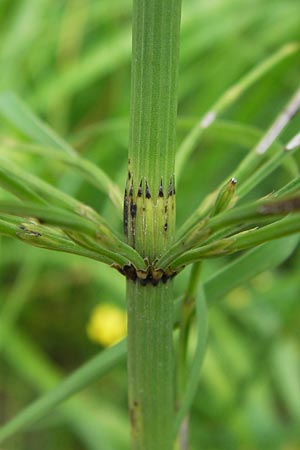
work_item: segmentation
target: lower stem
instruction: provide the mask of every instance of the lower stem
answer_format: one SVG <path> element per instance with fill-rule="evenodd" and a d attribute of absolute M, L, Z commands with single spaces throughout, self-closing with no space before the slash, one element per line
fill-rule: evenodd
<path fill-rule="evenodd" d="M 132 450 L 171 450 L 173 446 L 174 398 L 174 364 L 172 335 L 173 325 L 173 309 L 172 282 L 160 283 L 156 286 L 150 285 L 143 286 L 138 282 L 127 281 L 128 322 L 128 366 L 129 388 L 129 402 L 132 436 Z"/>

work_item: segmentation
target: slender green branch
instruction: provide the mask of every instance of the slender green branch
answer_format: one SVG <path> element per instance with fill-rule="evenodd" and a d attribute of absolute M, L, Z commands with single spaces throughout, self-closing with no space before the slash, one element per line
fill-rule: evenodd
<path fill-rule="evenodd" d="M 274 197 L 279 197 L 288 196 L 292 195 L 296 193 L 300 193 L 300 177 L 297 177 L 284 186 L 275 193 L 274 192 Z"/>
<path fill-rule="evenodd" d="M 94 210 L 90 207 L 80 202 L 71 196 L 63 192 L 37 177 L 23 170 L 11 161 L 7 160 L 6 158 L 0 157 L 1 168 L 0 171 L 0 185 L 10 192 L 12 193 L 22 200 L 30 202 L 30 195 L 28 195 L 28 190 L 33 193 L 35 197 L 32 201 L 41 205 L 45 205 L 49 203 L 62 208 L 65 208 L 80 216 L 87 218 L 94 222 L 104 224 L 104 219 Z"/>
<path fill-rule="evenodd" d="M 53 148 L 57 150 L 61 153 L 61 160 L 65 163 L 74 167 L 89 178 L 93 183 L 103 191 L 107 193 L 118 209 L 121 205 L 121 196 L 118 188 L 103 170 L 95 166 L 90 162 L 78 156 L 75 150 L 49 127 L 38 118 L 17 96 L 10 92 L 5 92 L 0 95 L 0 114 L 12 123 L 16 128 L 36 142 L 48 148 Z"/>
<path fill-rule="evenodd" d="M 20 100 L 14 93 L 9 91 L 1 93 L 0 98 L 0 114 L 13 124 L 24 134 L 35 141 L 47 146 L 56 148 L 71 155 L 75 155 L 75 150 L 70 146 L 47 125 L 40 120 L 28 107 L 25 103 Z"/>
<path fill-rule="evenodd" d="M 68 168 L 74 169 L 76 171 L 90 183 L 102 192 L 106 193 L 116 208 L 121 212 L 122 204 L 122 195 L 117 185 L 109 178 L 107 174 L 93 163 L 76 154 L 71 154 L 59 151 L 53 148 L 35 145 L 32 145 L 5 139 L 1 144 L 4 149 L 11 151 L 31 154 L 46 158 L 50 160 L 58 161 L 62 163 Z"/>
<path fill-rule="evenodd" d="M 262 77 L 285 59 L 300 51 L 300 43 L 292 43 L 284 46 L 277 52 L 267 59 L 255 67 L 235 84 L 226 91 L 221 97 L 201 119 L 188 135 L 182 143 L 179 150 L 176 163 L 177 165 L 176 175 L 179 177 L 187 160 L 197 144 L 204 130 L 212 125 L 216 118 L 229 107 L 249 88 Z"/>
<path fill-rule="evenodd" d="M 274 144 L 276 139 L 298 110 L 300 106 L 299 89 L 298 89 L 279 116 L 275 120 L 269 129 L 259 141 L 256 145 L 241 162 L 233 173 L 233 175 L 238 181 L 237 198 L 241 198 L 251 191 L 254 187 L 288 158 L 292 153 L 282 151 L 285 149 L 280 146 L 273 149 L 277 152 L 271 155 L 270 161 L 266 161 L 266 151 Z M 189 231 L 198 222 L 204 218 L 208 213 L 216 199 L 221 185 L 218 189 L 203 200 L 194 212 L 181 227 L 177 234 L 179 238 Z M 291 152 L 300 147 L 296 136 L 294 140 L 289 143 L 285 148 Z"/>
<path fill-rule="evenodd" d="M 170 265 L 170 270 L 178 270 L 188 264 L 194 263 L 203 259 L 227 255 L 243 250 L 260 245 L 266 242 L 282 237 L 291 235 L 300 232 L 300 213 L 296 214 L 291 214 L 291 215 L 259 229 L 255 229 L 244 232 L 238 234 L 189 251 L 174 259 Z"/>
<path fill-rule="evenodd" d="M 230 226 L 231 234 L 234 230 L 233 226 L 253 227 L 253 224 L 257 225 L 271 220 L 274 221 L 293 212 L 299 211 L 300 207 L 300 196 L 295 197 L 274 199 L 261 199 L 250 204 L 234 208 L 210 218 L 208 217 L 202 221 L 189 233 L 171 247 L 168 252 L 159 259 L 156 266 L 165 269 L 169 266 L 173 266 L 173 261 L 180 257 L 181 254 L 193 248 L 204 244 L 210 236 L 221 230 L 228 231 Z"/>
<path fill-rule="evenodd" d="M 13 222 L 9 219 L 3 220 L 5 218 L 1 214 L 0 223 L 0 235 L 19 239 L 23 242 L 33 246 L 55 251 L 74 254 L 82 256 L 102 262 L 110 265 L 117 264 L 121 266 L 127 263 L 127 259 L 117 254 L 111 252 L 108 256 L 103 250 L 97 252 L 97 248 L 93 245 L 93 249 L 82 248 L 82 246 L 77 245 L 64 235 L 32 222 L 27 223 L 22 219 L 19 218 Z"/>
<path fill-rule="evenodd" d="M 117 262 L 115 259 L 124 261 L 124 256 L 127 263 L 132 263 L 135 267 L 146 268 L 145 263 L 139 254 L 133 249 L 120 240 L 104 225 L 100 224 L 96 224 L 82 217 L 77 216 L 74 214 L 61 208 L 49 207 L 42 207 L 29 204 L 24 205 L 0 202 L 0 211 L 6 214 L 17 216 L 34 217 L 40 222 L 48 225 L 52 225 L 60 228 L 68 232 L 73 232 L 81 234 L 86 235 L 94 240 L 96 244 L 100 244 L 94 248 L 99 251 L 101 246 L 103 256 L 106 256 Z M 120 259 L 117 253 L 120 253 Z"/>

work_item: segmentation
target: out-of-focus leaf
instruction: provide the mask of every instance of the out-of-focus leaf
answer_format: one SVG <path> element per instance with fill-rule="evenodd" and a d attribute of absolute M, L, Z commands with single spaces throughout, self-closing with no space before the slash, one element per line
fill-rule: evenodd
<path fill-rule="evenodd" d="M 276 241 L 264 244 L 256 248 L 251 250 L 234 260 L 204 282 L 206 296 L 208 303 L 212 303 L 217 300 L 225 296 L 231 290 L 244 283 L 259 274 L 280 264 L 292 254 L 296 247 L 299 241 L 299 236 L 291 236 L 293 237 L 283 238 Z"/>
<path fill-rule="evenodd" d="M 202 285 L 200 285 L 196 297 L 196 325 L 197 329 L 196 346 L 191 367 L 188 371 L 189 375 L 186 384 L 186 389 L 181 402 L 180 408 L 176 416 L 175 423 L 175 434 L 177 434 L 181 423 L 185 416 L 187 415 L 194 397 L 199 381 L 199 376 L 205 353 L 208 330 L 208 322 L 206 300 L 204 290 Z"/>

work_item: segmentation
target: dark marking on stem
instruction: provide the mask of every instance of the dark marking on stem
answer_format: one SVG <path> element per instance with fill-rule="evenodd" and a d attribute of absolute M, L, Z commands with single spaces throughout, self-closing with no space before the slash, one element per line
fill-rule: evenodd
<path fill-rule="evenodd" d="M 131 429 L 134 434 L 138 434 L 139 432 L 138 427 L 139 429 L 139 404 L 135 399 L 130 405 L 129 409 L 130 417 Z"/>
<path fill-rule="evenodd" d="M 134 203 L 133 186 L 133 176 L 131 179 L 131 183 L 129 193 L 129 197 L 128 201 L 129 211 L 127 212 L 128 222 L 129 224 L 130 222 L 130 231 L 132 239 L 132 247 L 135 248 L 135 244 L 136 226 L 136 219 L 135 221 L 136 213 L 136 203 Z M 129 221 L 129 214 L 130 212 L 131 221 Z"/>
<path fill-rule="evenodd" d="M 132 243 L 132 247 L 135 248 L 136 229 L 136 222 L 135 217 L 132 217 L 131 224 L 131 229 Z"/>
<path fill-rule="evenodd" d="M 132 200 L 130 206 L 130 210 L 131 218 L 134 219 L 135 219 L 136 216 L 137 206 Z"/>
<path fill-rule="evenodd" d="M 23 225 L 22 225 L 18 228 L 21 229 L 26 234 L 30 236 L 36 237 L 40 237 L 43 235 L 40 232 L 28 229 L 28 228 Z"/>
<path fill-rule="evenodd" d="M 168 224 L 169 223 L 165 222 L 164 227 L 164 231 L 166 232 L 168 228 Z"/>
<path fill-rule="evenodd" d="M 132 181 L 129 192 L 129 197 L 132 197 L 133 195 L 133 183 Z"/>
<path fill-rule="evenodd" d="M 174 178 L 172 175 L 170 178 L 170 181 L 168 191 L 168 197 L 173 196 L 171 195 L 175 194 Z"/>
<path fill-rule="evenodd" d="M 139 282 L 143 286 L 149 285 L 156 286 L 160 283 L 167 283 L 170 279 L 174 278 L 177 273 L 176 271 L 169 272 L 162 269 L 158 269 L 150 265 L 148 267 L 146 271 L 142 270 L 138 270 L 131 264 L 127 264 L 122 267 L 117 265 L 113 265 L 114 269 L 115 268 L 129 280 L 135 282 Z"/>
<path fill-rule="evenodd" d="M 147 199 L 150 199 L 151 198 L 151 194 L 148 184 L 147 180 L 146 183 L 146 187 L 145 194 Z"/>
<path fill-rule="evenodd" d="M 131 178 L 131 173 L 129 169 L 128 171 L 128 180 L 132 179 Z"/>
<path fill-rule="evenodd" d="M 162 178 L 161 180 L 159 190 L 159 195 L 158 193 L 159 197 L 164 197 L 163 188 Z"/>
<path fill-rule="evenodd" d="M 123 216 L 123 219 L 124 233 L 127 237 L 128 235 L 128 202 L 127 189 L 125 189 L 124 198 Z"/>
<path fill-rule="evenodd" d="M 165 271 L 161 269 L 157 269 L 151 266 L 148 266 L 147 270 L 138 270 L 131 264 L 127 264 L 122 267 L 118 264 L 114 263 L 110 266 L 115 269 L 129 280 L 135 282 L 139 282 L 143 286 L 150 285 L 157 286 L 161 282 L 165 283 L 176 276 L 177 272 L 174 271 L 170 273 Z M 134 406 L 138 406 L 138 402 L 137 404 Z"/>
<path fill-rule="evenodd" d="M 139 186 L 137 194 L 138 197 L 141 197 L 142 195 L 142 181 L 141 179 Z"/>
<path fill-rule="evenodd" d="M 137 273 L 135 268 L 134 266 L 130 264 L 127 264 L 123 266 L 122 271 L 123 275 L 125 275 L 127 279 L 134 281 L 136 281 L 137 277 Z"/>
<path fill-rule="evenodd" d="M 174 278 L 177 274 L 177 272 L 173 272 L 175 273 L 169 274 L 166 273 L 162 276 L 161 281 L 165 284 L 170 280 Z"/>

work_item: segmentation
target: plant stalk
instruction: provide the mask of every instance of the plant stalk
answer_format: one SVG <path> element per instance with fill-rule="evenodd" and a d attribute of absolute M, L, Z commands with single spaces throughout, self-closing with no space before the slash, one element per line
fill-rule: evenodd
<path fill-rule="evenodd" d="M 132 450 L 171 450 L 173 446 L 173 430 L 175 406 L 174 363 L 172 334 L 173 324 L 173 305 L 172 282 L 166 279 L 156 282 L 151 273 L 154 262 L 167 250 L 174 240 L 175 230 L 175 169 L 177 89 L 181 0 L 133 0 L 133 39 L 130 136 L 128 163 L 128 173 L 124 201 L 124 230 L 128 243 L 138 251 L 148 266 L 148 274 L 141 279 L 140 274 L 127 281 L 129 406 L 131 421 Z"/>
<path fill-rule="evenodd" d="M 168 450 L 172 449 L 174 414 L 174 370 L 172 334 L 173 324 L 172 308 L 169 306 L 173 303 L 172 287 L 170 283 L 160 284 L 154 288 L 152 285 L 142 286 L 138 283 L 128 282 L 127 290 L 128 304 L 128 363 L 129 401 L 131 428 L 132 450 Z"/>

